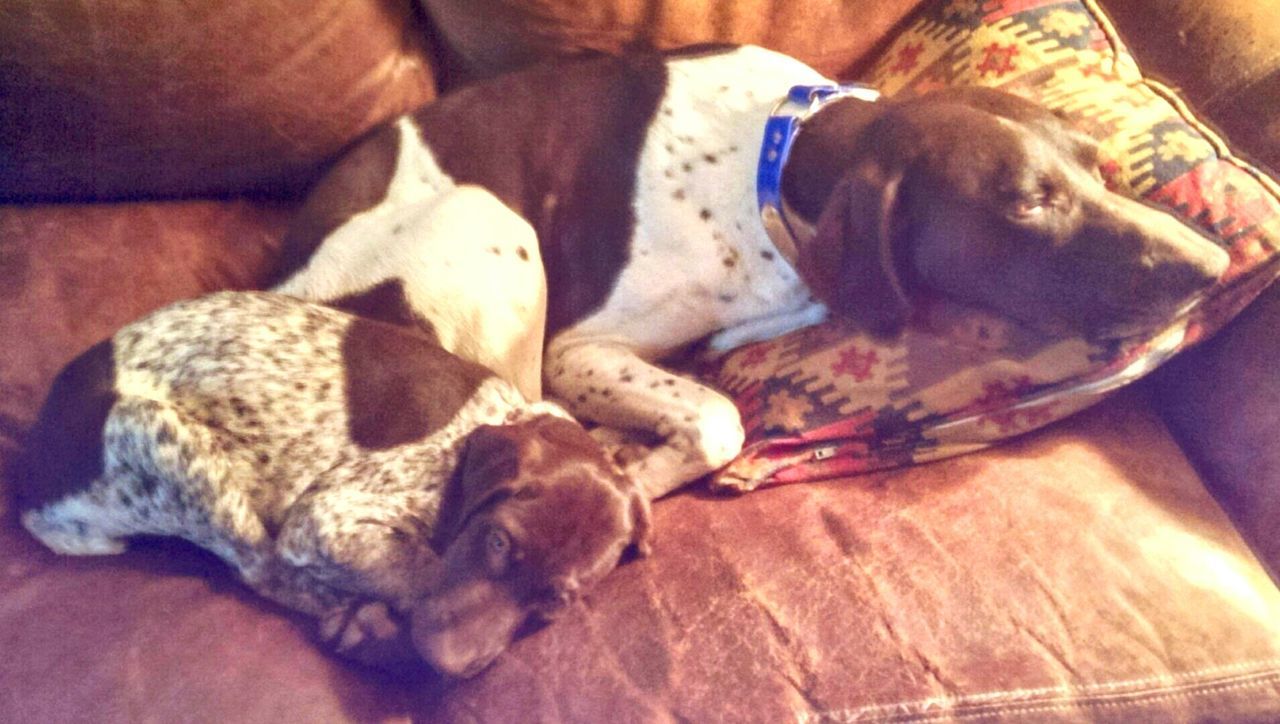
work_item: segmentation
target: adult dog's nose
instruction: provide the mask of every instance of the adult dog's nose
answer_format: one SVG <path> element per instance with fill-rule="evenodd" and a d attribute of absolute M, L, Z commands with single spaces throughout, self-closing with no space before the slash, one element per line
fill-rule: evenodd
<path fill-rule="evenodd" d="M 1221 279 L 1231 262 L 1228 253 L 1199 232 L 1165 211 L 1117 194 L 1107 194 L 1114 210 L 1127 227 L 1122 236 L 1134 240 L 1132 247 L 1137 250 L 1148 278 L 1146 284 L 1155 298 L 1172 308 L 1180 308 L 1194 296 Z"/>
<path fill-rule="evenodd" d="M 1153 254 L 1155 265 L 1153 272 L 1157 282 L 1167 286 L 1170 297 L 1184 302 L 1190 297 L 1201 292 L 1221 279 L 1229 267 L 1230 257 L 1227 252 L 1193 229 L 1166 213 L 1151 210 L 1158 218 L 1149 231 L 1157 242 Z"/>

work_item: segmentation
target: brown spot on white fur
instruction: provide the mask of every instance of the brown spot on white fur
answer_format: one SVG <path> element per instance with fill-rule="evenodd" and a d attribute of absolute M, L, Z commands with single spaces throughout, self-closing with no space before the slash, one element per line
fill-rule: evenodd
<path fill-rule="evenodd" d="M 452 421 L 464 405 L 470 401 L 483 381 L 492 376 L 488 370 L 450 355 L 429 338 L 377 320 L 355 318 L 347 327 L 341 342 L 344 390 L 350 440 L 367 449 L 385 449 L 424 439 Z"/>

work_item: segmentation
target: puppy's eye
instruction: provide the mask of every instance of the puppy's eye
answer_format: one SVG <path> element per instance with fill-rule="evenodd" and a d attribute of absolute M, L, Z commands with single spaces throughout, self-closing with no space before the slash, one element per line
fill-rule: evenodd
<path fill-rule="evenodd" d="M 510 545 L 510 541 L 508 535 L 503 531 L 499 529 L 491 529 L 488 534 L 487 539 L 487 546 L 491 553 L 500 554 L 505 555 L 509 549 Z"/>
<path fill-rule="evenodd" d="M 494 527 L 487 531 L 484 543 L 486 557 L 492 570 L 499 573 L 505 569 L 511 556 L 512 542 L 508 533 L 500 528 Z"/>

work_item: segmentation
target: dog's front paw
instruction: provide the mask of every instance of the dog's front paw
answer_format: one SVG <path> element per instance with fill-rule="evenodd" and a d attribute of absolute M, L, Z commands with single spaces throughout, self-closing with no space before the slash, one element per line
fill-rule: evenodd
<path fill-rule="evenodd" d="M 377 668 L 398 669 L 421 662 L 409 636 L 408 622 L 380 600 L 359 604 L 353 604 L 324 618 L 321 622 L 320 636 L 341 656 Z"/>
<path fill-rule="evenodd" d="M 725 469 L 711 475 L 708 481 L 708 486 L 713 492 L 727 494 L 740 494 L 755 490 L 760 484 L 760 480 L 749 477 L 743 476 L 731 470 Z"/>
<path fill-rule="evenodd" d="M 708 485 L 713 492 L 729 494 L 740 494 L 753 491 L 769 482 L 774 467 L 767 462 L 746 457 L 737 459 L 709 476 Z"/>

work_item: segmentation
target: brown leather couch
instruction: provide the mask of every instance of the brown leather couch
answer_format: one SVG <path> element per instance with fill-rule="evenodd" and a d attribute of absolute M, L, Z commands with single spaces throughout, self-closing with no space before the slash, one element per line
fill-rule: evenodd
<path fill-rule="evenodd" d="M 656 504 L 654 556 L 620 568 L 565 620 L 529 634 L 477 679 L 449 685 L 428 675 L 395 678 L 343 663 L 319 651 L 303 622 L 251 596 L 211 557 L 177 543 L 146 542 L 119 558 L 58 559 L 23 534 L 6 494 L 0 506 L 0 720 L 13 722 L 451 720 L 468 721 L 1097 720 L 1138 721 L 1280 721 L 1280 591 L 1266 571 L 1280 569 L 1280 327 L 1280 291 L 1273 290 L 1213 340 L 1090 411 L 996 449 L 910 469 L 719 499 L 694 490 Z M 129 0 L 17 0 L 0 9 L 0 231 L 0 458 L 13 458 L 54 373 L 73 355 L 135 316 L 166 302 L 219 288 L 262 284 L 299 193 L 324 162 L 369 126 L 465 81 L 557 53 L 719 40 L 758 42 L 794 53 L 832 74 L 853 77 L 917 0 L 671 0 L 426 0 L 427 12 L 404 0 L 235 0 L 204 4 Z M 1145 67 L 1182 89 L 1192 104 L 1253 159 L 1280 169 L 1280 6 L 1248 0 L 1106 0 L 1103 4 Z"/>

